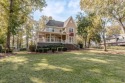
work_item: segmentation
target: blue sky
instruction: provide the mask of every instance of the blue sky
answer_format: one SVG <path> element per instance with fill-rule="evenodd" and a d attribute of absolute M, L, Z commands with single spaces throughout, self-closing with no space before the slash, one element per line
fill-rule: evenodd
<path fill-rule="evenodd" d="M 80 0 L 46 0 L 47 5 L 45 8 L 44 7 L 42 12 L 38 11 L 40 10 L 35 11 L 33 15 L 35 20 L 37 20 L 38 21 L 42 15 L 51 16 L 53 17 L 53 19 L 61 21 L 65 21 L 68 17 L 73 16 L 74 20 L 75 18 L 77 13 L 80 12 L 80 8 L 79 4 Z"/>

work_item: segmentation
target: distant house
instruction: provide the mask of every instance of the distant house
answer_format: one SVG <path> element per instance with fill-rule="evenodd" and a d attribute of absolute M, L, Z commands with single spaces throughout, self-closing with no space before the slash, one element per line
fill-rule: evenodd
<path fill-rule="evenodd" d="M 60 44 L 58 43 L 65 44 L 75 44 L 77 43 L 76 38 L 77 28 L 74 21 L 72 17 L 70 17 L 64 22 L 53 20 L 49 20 L 46 24 L 46 25 L 43 30 L 41 30 L 37 31 L 37 43 L 38 45 L 42 44 L 46 45 L 44 44 L 54 44 L 52 45 L 56 44 Z"/>
<path fill-rule="evenodd" d="M 106 44 L 111 46 L 124 45 L 125 45 L 125 34 L 120 34 L 118 35 L 116 36 L 118 37 L 111 36 L 113 37 L 106 38 Z M 103 43 L 102 42 L 102 44 L 103 44 Z"/>

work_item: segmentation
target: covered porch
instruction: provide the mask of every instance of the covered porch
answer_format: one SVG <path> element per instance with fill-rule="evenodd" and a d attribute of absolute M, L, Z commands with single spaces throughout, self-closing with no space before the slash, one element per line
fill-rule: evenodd
<path fill-rule="evenodd" d="M 60 33 L 56 33 L 46 32 L 42 32 L 38 34 L 39 38 L 38 36 L 38 42 L 41 43 L 66 43 L 66 34 Z"/>

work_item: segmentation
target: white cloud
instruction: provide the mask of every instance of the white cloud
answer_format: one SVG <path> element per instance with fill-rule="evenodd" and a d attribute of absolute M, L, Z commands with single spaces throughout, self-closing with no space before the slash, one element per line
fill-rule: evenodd
<path fill-rule="evenodd" d="M 79 7 L 79 2 L 81 1 L 77 0 L 70 0 L 69 4 L 68 5 L 69 8 L 75 8 L 75 9 Z"/>
<path fill-rule="evenodd" d="M 68 17 L 72 16 L 75 17 L 75 16 L 80 10 L 79 4 L 80 0 L 68 0 L 70 1 L 64 0 L 47 0 L 47 7 L 43 8 L 43 10 L 44 11 L 40 12 L 37 11 L 34 16 L 36 19 L 37 21 L 39 17 L 40 19 L 40 16 L 44 15 L 48 16 L 52 16 L 55 20 L 65 21 Z"/>
<path fill-rule="evenodd" d="M 80 0 L 70 0 L 70 2 L 68 4 L 69 9 L 72 9 L 70 11 L 72 14 L 76 14 L 81 11 L 80 9 L 79 2 L 80 4 Z"/>
<path fill-rule="evenodd" d="M 57 19 L 62 19 L 58 16 L 63 13 L 65 9 L 65 5 L 67 4 L 57 1 L 59 2 L 50 2 L 46 3 L 49 5 L 47 7 L 43 9 L 42 14 L 48 16 L 52 16 L 53 18 L 59 20 Z"/>

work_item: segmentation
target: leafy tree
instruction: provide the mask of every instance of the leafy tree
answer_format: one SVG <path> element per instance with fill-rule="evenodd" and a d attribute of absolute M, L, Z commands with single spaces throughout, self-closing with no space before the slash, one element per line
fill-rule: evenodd
<path fill-rule="evenodd" d="M 91 21 L 92 24 L 91 25 L 88 30 L 88 48 L 89 46 L 91 41 L 93 41 L 98 44 L 101 42 L 100 32 L 102 29 L 101 25 L 99 24 L 101 24 L 100 21 L 100 17 L 99 17 L 94 13 L 90 13 L 89 16 L 88 16 Z"/>
<path fill-rule="evenodd" d="M 49 20 L 49 17 L 43 15 L 39 21 L 38 20 L 39 25 L 39 29 L 44 29 L 48 20 Z"/>
<path fill-rule="evenodd" d="M 11 34 L 15 33 L 18 28 L 19 27 L 25 22 L 26 16 L 27 18 L 29 14 L 35 10 L 38 9 L 42 10 L 42 9 L 45 5 L 46 7 L 45 0 L 1 0 L 0 3 L 1 6 L 0 6 L 4 11 L 3 15 L 4 14 L 5 15 L 4 19 L 5 19 L 7 24 L 5 25 L 7 25 L 6 27 L 7 33 L 7 37 L 6 46 L 9 50 L 10 46 L 10 38 Z"/>
<path fill-rule="evenodd" d="M 125 19 L 124 21 L 125 15 L 125 0 L 81 0 L 80 5 L 82 10 L 83 10 L 91 12 L 95 12 L 107 18 L 110 18 L 118 22 L 121 26 L 125 34 L 125 28 L 124 23 Z"/>
<path fill-rule="evenodd" d="M 91 13 L 95 13 L 99 18 L 100 16 L 100 24 L 102 28 L 102 31 L 100 32 L 104 43 L 104 51 L 106 51 L 107 50 L 106 45 L 106 38 L 105 40 L 106 33 L 105 35 L 106 31 L 107 23 L 109 22 L 110 18 L 112 19 L 113 18 L 114 20 L 113 16 L 114 15 L 108 12 L 112 10 L 115 11 L 111 8 L 115 8 L 114 9 L 116 8 L 112 6 L 115 6 L 113 5 L 114 1 L 120 1 L 118 0 L 81 0 L 80 3 L 81 9 L 85 11 Z M 117 5 L 118 7 L 118 4 Z M 122 13 L 123 15 L 123 12 Z"/>
<path fill-rule="evenodd" d="M 29 44 L 29 40 L 30 38 L 32 43 L 32 37 L 34 36 L 33 33 L 34 31 L 35 33 L 35 29 L 34 26 L 36 22 L 34 21 L 32 17 L 28 17 L 26 22 L 24 26 L 25 28 L 26 41 L 26 47 L 28 51 Z"/>
<path fill-rule="evenodd" d="M 90 20 L 81 13 L 80 13 L 76 16 L 77 22 L 78 29 L 77 27 L 78 35 L 79 35 L 83 38 L 81 39 L 84 39 L 84 43 L 85 47 L 84 45 L 85 49 L 87 46 L 87 34 L 88 36 L 87 28 L 90 26 L 91 22 Z"/>
<path fill-rule="evenodd" d="M 83 16 L 82 12 L 81 14 L 80 12 L 77 16 L 78 30 L 78 34 L 82 37 L 83 37 L 85 44 L 85 48 L 86 46 L 87 41 L 88 43 L 88 48 L 90 46 L 90 42 L 93 41 L 97 43 L 100 43 L 101 39 L 100 34 L 101 28 L 102 30 L 100 23 L 100 18 L 98 17 L 93 13 L 87 14 L 87 16 Z"/>

